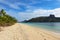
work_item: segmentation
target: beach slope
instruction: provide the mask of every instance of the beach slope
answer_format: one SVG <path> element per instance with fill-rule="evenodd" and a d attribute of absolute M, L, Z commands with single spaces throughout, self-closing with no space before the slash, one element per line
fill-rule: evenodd
<path fill-rule="evenodd" d="M 16 23 L 15 25 L 8 27 L 3 28 L 3 31 L 0 32 L 0 40 L 60 40 L 60 35 L 58 35 L 50 31 L 44 30 L 40 28 L 33 27 L 29 25 L 21 23 Z"/>

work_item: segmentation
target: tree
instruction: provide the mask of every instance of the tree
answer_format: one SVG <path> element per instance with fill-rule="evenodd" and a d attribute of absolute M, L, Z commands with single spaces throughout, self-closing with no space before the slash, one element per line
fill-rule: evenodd
<path fill-rule="evenodd" d="M 1 13 L 1 16 L 4 16 L 6 13 L 3 8 L 0 13 Z"/>
<path fill-rule="evenodd" d="M 9 15 L 6 14 L 5 10 L 2 9 L 0 12 L 0 26 L 9 26 L 14 24 L 18 21 L 17 20 Z"/>

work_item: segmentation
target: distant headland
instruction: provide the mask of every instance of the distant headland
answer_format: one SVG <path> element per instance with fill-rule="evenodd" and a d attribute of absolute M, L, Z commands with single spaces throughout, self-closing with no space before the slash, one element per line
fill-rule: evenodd
<path fill-rule="evenodd" d="M 24 22 L 60 22 L 60 17 L 55 17 L 55 15 L 50 14 L 50 16 L 46 16 L 33 18 L 32 19 L 23 21 Z"/>

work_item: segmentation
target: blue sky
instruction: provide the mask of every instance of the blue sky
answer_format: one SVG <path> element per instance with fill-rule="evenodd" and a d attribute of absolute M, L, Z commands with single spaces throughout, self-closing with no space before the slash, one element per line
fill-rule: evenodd
<path fill-rule="evenodd" d="M 3 9 L 8 13 L 6 14 L 12 15 L 10 16 L 16 17 L 17 20 L 21 21 L 30 19 L 34 17 L 45 16 L 49 16 L 47 15 L 53 14 L 57 17 L 60 17 L 60 0 L 0 0 L 0 10 Z"/>

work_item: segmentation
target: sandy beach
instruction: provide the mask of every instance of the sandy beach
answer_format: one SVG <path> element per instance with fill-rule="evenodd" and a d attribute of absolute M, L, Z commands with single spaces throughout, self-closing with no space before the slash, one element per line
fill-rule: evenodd
<path fill-rule="evenodd" d="M 0 32 L 0 40 L 60 40 L 60 35 L 55 34 L 55 33 L 50 31 L 44 30 L 40 28 L 33 27 L 25 24 L 20 23 L 16 23 L 15 25 L 8 27 L 2 28 L 3 31 Z"/>

